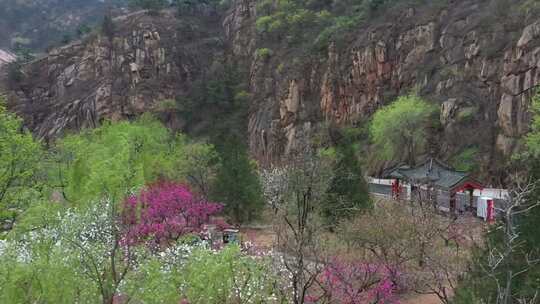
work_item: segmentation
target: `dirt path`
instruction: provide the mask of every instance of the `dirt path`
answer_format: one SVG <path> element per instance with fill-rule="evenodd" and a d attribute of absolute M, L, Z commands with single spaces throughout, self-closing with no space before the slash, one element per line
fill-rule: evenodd
<path fill-rule="evenodd" d="M 441 304 L 441 302 L 437 296 L 435 295 L 430 295 L 412 294 L 401 299 L 400 303 L 403 304 Z"/>

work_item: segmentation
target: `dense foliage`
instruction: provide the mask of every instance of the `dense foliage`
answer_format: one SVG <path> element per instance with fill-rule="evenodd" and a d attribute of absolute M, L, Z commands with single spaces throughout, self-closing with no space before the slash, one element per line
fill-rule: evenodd
<path fill-rule="evenodd" d="M 247 149 L 240 140 L 234 137 L 228 137 L 218 148 L 221 158 L 221 164 L 218 168 L 214 187 L 213 196 L 215 200 L 220 199 L 225 206 L 225 212 L 236 222 L 245 222 L 250 221 L 257 217 L 264 207 L 264 202 L 262 194 L 262 189 L 257 170 L 256 163 L 248 156 Z"/>
<path fill-rule="evenodd" d="M 476 249 L 475 254 L 474 264 L 469 274 L 459 287 L 456 294 L 455 303 L 460 304 L 476 304 L 484 301 L 502 303 L 537 303 L 538 290 L 540 290 L 540 253 L 538 249 L 540 245 L 540 237 L 538 225 L 540 218 L 540 207 L 535 207 L 520 215 L 511 223 L 500 223 L 488 232 L 486 245 Z M 531 107 L 532 119 L 531 130 L 524 138 L 526 149 L 525 153 L 516 161 L 528 180 L 534 181 L 533 191 L 524 199 L 530 204 L 534 204 L 540 201 L 540 189 L 537 182 L 540 178 L 540 94 L 536 94 L 533 98 Z M 505 236 L 505 226 L 512 224 L 516 234 L 515 243 L 509 256 L 502 261 L 496 271 L 492 273 L 488 271 L 492 266 L 498 255 L 506 249 Z M 496 283 L 497 279 L 502 284 L 508 286 L 509 299 L 502 301 L 501 292 Z M 512 280 L 508 280 L 507 273 L 513 273 Z"/>
<path fill-rule="evenodd" d="M 113 297 L 119 282 L 114 272 L 120 273 L 132 267 L 124 263 L 124 253 L 118 245 L 117 228 L 112 216 L 112 205 L 105 200 L 97 203 L 82 213 L 72 209 L 65 211 L 58 209 L 56 214 L 49 214 L 41 221 L 42 227 L 34 228 L 29 232 L 23 232 L 12 235 L 1 254 L 3 263 L 0 272 L 0 278 L 3 282 L 0 287 L 4 303 L 24 303 L 42 301 L 49 303 L 71 303 L 78 302 L 89 303 L 98 302 L 101 297 L 104 302 Z M 111 262 L 114 268 L 110 268 Z M 21 285 L 27 287 L 21 289 Z"/>
<path fill-rule="evenodd" d="M 532 158 L 540 158 L 540 94 L 537 94 L 533 97 L 532 102 L 531 111 L 533 115 L 532 120 L 531 127 L 531 131 L 527 135 L 525 139 L 528 150 Z"/>
<path fill-rule="evenodd" d="M 218 253 L 208 251 L 195 235 L 202 237 L 206 233 L 204 224 L 217 224 L 219 230 L 227 226 L 222 220 L 213 219 L 222 209 L 221 205 L 207 201 L 203 192 L 212 190 L 214 170 L 218 158 L 213 146 L 188 140 L 184 135 L 172 133 L 152 117 L 144 116 L 133 122 L 106 123 L 98 128 L 67 136 L 59 141 L 48 155 L 28 132 L 23 131 L 20 120 L 2 107 L 0 115 L 0 141 L 2 168 L 6 170 L 2 176 L 2 197 L 10 199 L 2 203 L 2 209 L 15 223 L 4 241 L 0 241 L 0 302 L 5 303 L 114 303 L 132 298 L 150 303 L 236 303 L 238 296 L 253 304 L 272 295 L 273 276 L 266 269 L 268 264 L 243 255 L 238 248 L 228 248 Z M 250 178 L 257 182 L 257 175 L 247 154 L 241 154 L 251 173 Z M 236 202 L 238 210 L 251 200 Z M 234 181 L 230 179 L 221 181 L 222 188 Z M 218 289 L 210 290 L 206 288 L 210 282 Z M 248 286 L 251 292 L 239 292 Z"/>
<path fill-rule="evenodd" d="M 466 148 L 461 151 L 451 159 L 451 165 L 457 170 L 468 172 L 472 172 L 476 171 L 478 163 L 477 162 L 477 158 L 479 154 L 479 150 L 476 146 L 472 146 Z"/>
<path fill-rule="evenodd" d="M 212 153 L 212 150 L 203 144 L 190 142 L 184 135 L 172 133 L 159 122 L 150 116 L 144 116 L 134 122 L 106 123 L 98 129 L 84 131 L 80 134 L 67 136 L 59 142 L 57 155 L 58 177 L 66 198 L 69 202 L 79 202 L 84 203 L 100 197 L 106 193 L 118 201 L 131 191 L 162 178 L 174 180 L 185 180 L 200 159 L 192 157 L 191 153 Z"/>
<path fill-rule="evenodd" d="M 16 235 L 0 245 L 0 302 L 5 303 L 115 303 L 129 299 L 152 303 L 240 303 L 261 303 L 261 299 L 273 297 L 272 286 L 276 279 L 269 270 L 268 261 L 245 256 L 236 246 L 228 247 L 218 252 L 207 249 L 201 244 L 191 244 L 180 240 L 158 251 L 149 251 L 146 246 L 135 246 L 123 241 L 123 225 L 115 214 L 112 202 L 103 200 L 84 210 L 71 209 L 51 214 L 45 227 Z"/>
<path fill-rule="evenodd" d="M 184 274 L 185 280 L 185 294 L 190 303 L 226 304 L 241 303 L 263 303 L 277 300 L 276 277 L 270 269 L 269 260 L 264 258 L 255 258 L 242 255 L 237 247 L 233 246 L 225 249 L 218 254 L 204 250 L 196 251 L 187 262 Z"/>
<path fill-rule="evenodd" d="M 325 200 L 321 207 L 323 216 L 330 227 L 337 225 L 340 220 L 352 217 L 362 211 L 369 209 L 371 206 L 371 200 L 362 167 L 357 155 L 357 147 L 355 144 L 355 134 L 350 129 L 339 132 L 333 137 L 337 137 L 334 150 L 333 171 L 333 175 L 328 188 Z"/>
<path fill-rule="evenodd" d="M 257 2 L 257 13 L 256 28 L 262 39 L 264 47 L 271 48 L 281 43 L 286 43 L 289 49 L 296 46 L 303 51 L 324 51 L 331 42 L 340 44 L 349 32 L 361 26 L 362 22 L 376 16 L 385 9 L 401 4 L 429 4 L 434 5 L 445 4 L 447 0 L 435 1 L 413 0 L 363 0 L 311 1 L 301 0 L 283 1 L 261 0 Z"/>
<path fill-rule="evenodd" d="M 21 119 L 10 113 L 6 110 L 2 96 L 0 96 L 0 231 L 11 226 L 22 211 L 23 211 L 32 203 L 41 198 L 41 190 L 45 181 L 42 174 L 40 161 L 43 161 L 44 152 L 39 141 L 35 140 L 32 135 L 28 131 L 23 129 Z"/>
<path fill-rule="evenodd" d="M 0 105 L 0 224 L 10 231 L 0 243 L 0 303 L 7 303 L 262 303 L 398 303 L 398 293 L 406 288 L 421 293 L 441 293 L 440 298 L 448 304 L 448 290 L 463 272 L 465 257 L 451 225 L 431 211 L 403 208 L 373 208 L 358 156 L 358 147 L 348 138 L 338 140 L 326 153 L 332 156 L 328 163 L 317 154 L 293 155 L 292 165 L 275 170 L 271 181 L 279 185 L 265 189 L 273 208 L 277 250 L 270 256 L 248 256 L 240 247 L 230 246 L 216 250 L 208 248 L 206 224 L 217 224 L 218 230 L 227 225 L 213 217 L 222 216 L 236 223 L 245 223 L 257 218 L 265 208 L 257 164 L 249 155 L 244 136 L 250 95 L 239 80 L 240 72 L 229 63 L 216 61 L 205 79 L 196 80 L 195 89 L 186 96 L 164 101 L 161 109 L 182 117 L 193 134 L 206 135 L 214 145 L 190 140 L 187 136 L 170 132 L 158 120 L 146 115 L 132 122 L 105 122 L 101 127 L 60 138 L 47 152 L 23 127 L 20 120 Z M 258 0 L 256 4 L 257 60 L 267 60 L 280 53 L 273 47 L 283 43 L 304 52 L 325 50 L 332 43 L 339 43 L 346 35 L 383 10 L 399 3 L 428 2 L 421 0 L 292 0 L 288 1 Z M 370 131 L 378 155 L 387 160 L 397 160 L 406 149 L 409 164 L 415 164 L 415 156 L 426 152 L 427 127 L 435 110 L 418 96 L 408 95 L 379 110 L 374 116 Z M 519 249 L 503 267 L 518 272 L 512 285 L 515 295 L 531 299 L 540 288 L 540 271 L 537 265 L 527 265 L 530 252 L 536 253 L 540 242 L 537 226 L 540 211 L 519 218 Z M 478 248 L 475 265 L 463 284 L 467 287 L 457 290 L 456 303 L 479 303 L 494 299 L 495 287 L 480 269 L 488 264 L 485 248 Z M 369 262 L 330 259 L 325 254 L 328 225 L 338 229 L 351 250 L 359 250 Z M 540 175 L 540 95 L 534 100 L 532 131 L 524 140 L 528 149 L 527 162 L 536 181 Z M 132 5 L 155 13 L 164 7 L 177 6 L 180 13 L 189 13 L 196 5 L 216 5 L 217 1 L 163 0 L 131 0 Z M 477 147 L 467 147 L 452 159 L 459 168 L 471 170 L 478 153 Z M 22 80 L 22 60 L 9 65 L 11 79 Z M 109 14 L 103 21 L 102 32 L 112 40 L 115 29 Z M 488 243 L 496 248 L 501 243 L 499 231 L 494 230 L 488 236 Z M 469 107 L 459 119 L 470 119 L 478 109 Z M 536 9 L 535 1 L 526 1 L 523 7 L 527 10 Z M 29 45 L 35 43 L 19 36 L 18 44 Z M 90 28 L 81 26 L 78 30 L 82 36 Z M 535 191 L 530 199 L 539 199 L 540 191 Z M 367 211 L 356 220 L 352 218 L 360 211 Z M 527 272 L 518 273 L 524 267 L 530 267 Z M 337 227 L 344 218 L 351 220 Z M 71 39 L 64 34 L 63 43 Z"/>
<path fill-rule="evenodd" d="M 334 258 L 323 270 L 319 278 L 325 292 L 320 294 L 314 293 L 309 296 L 307 303 L 318 303 L 323 299 L 331 303 L 352 304 L 376 303 L 395 304 L 400 303 L 396 293 L 400 288 L 393 277 L 393 273 L 398 271 L 394 269 L 388 269 L 380 265 L 344 261 Z"/>
<path fill-rule="evenodd" d="M 434 107 L 416 95 L 401 96 L 394 102 L 378 110 L 373 117 L 370 131 L 373 142 L 377 150 L 377 154 L 382 158 L 386 160 L 399 159 L 400 155 L 405 151 L 409 165 L 415 165 L 415 157 L 425 152 L 427 129 L 431 117 L 434 112 Z"/>
<path fill-rule="evenodd" d="M 68 37 L 79 37 L 91 27 L 99 23 L 106 11 L 110 9 L 125 6 L 127 0 L 110 0 L 106 1 L 94 0 L 72 0 L 68 1 L 52 0 L 2 0 L 0 4 L 0 48 L 15 49 L 18 44 L 37 52 L 41 52 L 52 46 L 57 46 L 66 42 Z"/>
<path fill-rule="evenodd" d="M 151 10 L 158 10 L 163 8 L 170 3 L 166 0 L 129 0 L 130 5 L 144 9 Z"/>

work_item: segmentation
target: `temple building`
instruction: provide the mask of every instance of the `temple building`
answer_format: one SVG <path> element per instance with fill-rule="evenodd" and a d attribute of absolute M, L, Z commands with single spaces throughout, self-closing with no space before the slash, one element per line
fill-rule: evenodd
<path fill-rule="evenodd" d="M 456 170 L 436 159 L 431 158 L 414 167 L 405 166 L 401 166 L 386 171 L 385 177 L 393 179 L 392 190 L 392 196 L 396 199 L 407 199 L 433 202 L 440 210 L 447 211 L 453 214 L 463 213 L 467 211 L 476 212 L 477 205 L 474 200 L 473 192 L 477 189 L 482 191 L 483 185 L 475 180 L 466 172 Z"/>

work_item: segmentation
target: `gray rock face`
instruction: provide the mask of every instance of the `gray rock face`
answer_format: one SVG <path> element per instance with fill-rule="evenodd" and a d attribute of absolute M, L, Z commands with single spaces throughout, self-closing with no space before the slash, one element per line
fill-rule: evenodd
<path fill-rule="evenodd" d="M 439 157 L 446 159 L 470 146 L 478 147 L 482 154 L 484 174 L 497 170 L 493 164 L 496 156 L 508 157 L 518 149 L 517 140 L 527 132 L 530 118 L 528 108 L 532 91 L 540 85 L 540 15 L 527 20 L 516 17 L 517 7 L 509 7 L 508 17 L 494 16 L 476 0 L 452 2 L 445 10 L 426 7 L 389 13 L 387 18 L 363 26 L 356 34 L 355 40 L 344 49 L 337 50 L 331 45 L 325 63 L 309 63 L 303 67 L 304 73 L 290 77 L 274 71 L 283 60 L 277 56 L 272 61 L 252 63 L 252 85 L 259 105 L 251 117 L 250 134 L 251 147 L 262 160 L 271 159 L 276 151 L 286 154 L 299 138 L 294 131 L 302 128 L 309 121 L 312 128 L 324 121 L 330 121 L 340 124 L 354 124 L 366 120 L 378 108 L 393 101 L 397 95 L 408 94 L 413 88 L 428 100 L 439 105 L 441 109 L 442 132 L 436 134 Z M 284 105 L 293 101 L 295 111 L 284 116 Z"/>
<path fill-rule="evenodd" d="M 190 32 L 200 40 L 196 42 L 181 35 L 180 26 L 172 12 L 165 12 L 158 17 L 148 15 L 142 12 L 116 22 L 116 29 L 113 38 L 99 35 L 84 42 L 79 41 L 52 51 L 45 57 L 31 63 L 25 67 L 25 74 L 29 75 L 12 96 L 17 111 L 22 114 L 30 128 L 40 137 L 53 138 L 69 130 L 77 130 L 96 126 L 104 119 L 111 120 L 128 119 L 156 109 L 158 101 L 187 94 L 191 89 L 195 80 L 202 75 L 204 69 L 209 66 L 214 55 L 220 54 L 221 50 L 206 37 Z"/>
<path fill-rule="evenodd" d="M 236 0 L 226 16 L 216 17 L 218 21 L 194 36 L 191 30 L 178 29 L 185 23 L 168 13 L 157 17 L 136 13 L 119 21 L 113 38 L 99 36 L 84 43 L 77 42 L 56 50 L 27 67 L 28 80 L 15 92 L 16 108 L 24 117 L 28 125 L 40 136 L 53 137 L 68 129 L 77 129 L 96 126 L 103 119 L 128 119 L 155 108 L 158 100 L 186 95 L 215 58 L 227 54 L 249 70 L 250 113 L 248 126 L 249 144 L 253 156 L 263 163 L 278 163 L 285 155 L 293 153 L 313 136 L 322 124 L 328 122 L 344 125 L 363 123 L 379 108 L 392 102 L 397 96 L 415 91 L 441 108 L 441 129 L 432 134 L 439 158 L 446 159 L 468 147 L 474 147 L 481 151 L 482 171 L 487 176 L 496 173 L 495 158 L 508 157 L 519 149 L 518 139 L 527 132 L 530 119 L 528 109 L 532 92 L 540 83 L 540 16 L 524 19 L 515 14 L 516 7 L 510 7 L 506 16 L 496 16 L 478 0 L 455 1 L 446 8 L 430 6 L 390 11 L 383 17 L 361 26 L 343 47 L 330 46 L 324 59 L 304 57 L 301 64 L 293 64 L 288 47 L 276 45 L 271 56 L 256 56 L 256 49 L 261 46 L 254 26 L 257 14 L 254 0 Z M 224 45 L 212 44 L 216 35 L 222 38 Z M 181 127 L 182 123 L 172 116 L 168 119 Z"/>
<path fill-rule="evenodd" d="M 4 65 L 11 62 L 15 61 L 16 59 L 15 55 L 10 52 L 3 50 L 0 49 L 0 66 Z"/>
<path fill-rule="evenodd" d="M 67 36 L 75 37 L 80 26 L 88 26 L 92 27 L 102 21 L 103 15 L 111 9 L 115 15 L 127 12 L 127 1 L 119 0 L 112 1 L 94 0 L 12 0 L 1 0 L 0 5 L 0 48 L 12 48 L 17 43 L 21 43 L 25 46 L 37 51 L 43 51 L 51 45 L 59 45 Z"/>

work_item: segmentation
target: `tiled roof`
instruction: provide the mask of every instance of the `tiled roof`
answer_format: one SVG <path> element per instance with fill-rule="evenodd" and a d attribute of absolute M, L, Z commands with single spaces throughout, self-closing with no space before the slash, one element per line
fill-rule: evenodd
<path fill-rule="evenodd" d="M 454 188 L 464 181 L 468 179 L 469 175 L 465 172 L 455 170 L 441 162 L 435 159 L 428 159 L 427 161 L 413 168 L 403 166 L 393 170 L 389 173 L 389 177 L 407 180 L 410 182 L 424 184 L 431 184 L 436 187 L 449 190 Z"/>

